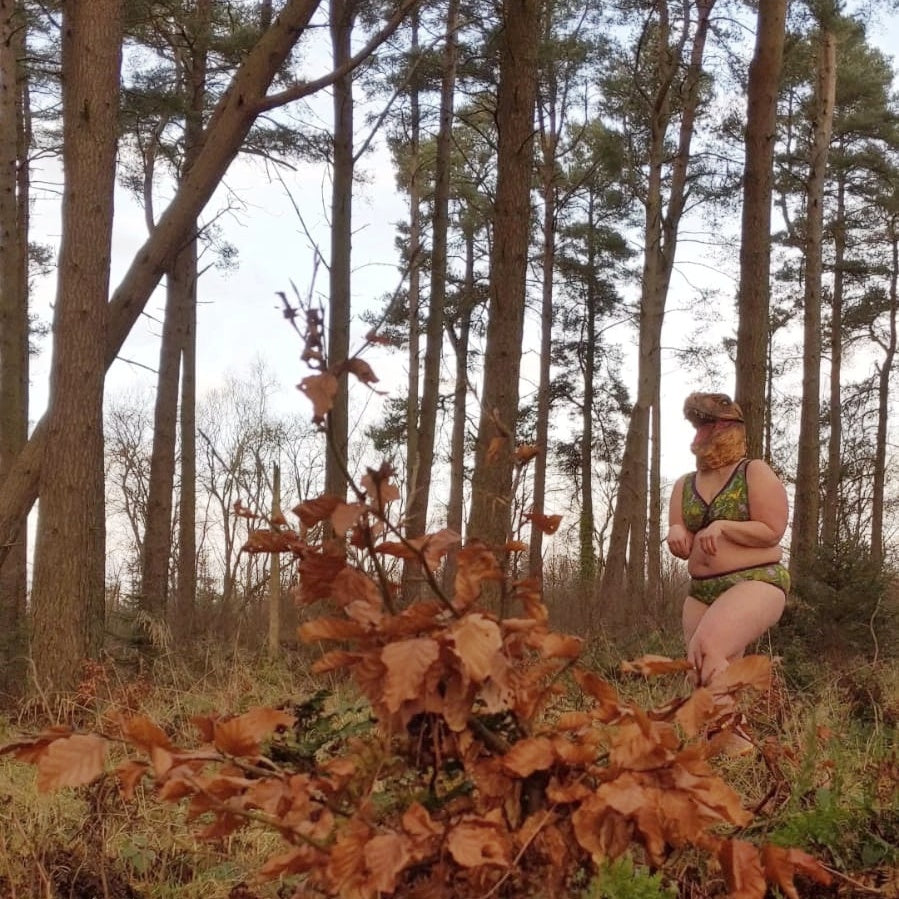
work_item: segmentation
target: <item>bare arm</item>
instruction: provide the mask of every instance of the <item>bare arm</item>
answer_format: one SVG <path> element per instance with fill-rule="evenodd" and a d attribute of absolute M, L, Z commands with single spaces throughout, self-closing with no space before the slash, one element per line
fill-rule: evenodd
<path fill-rule="evenodd" d="M 682 476 L 675 482 L 669 503 L 669 528 L 666 541 L 672 554 L 682 559 L 686 559 L 690 556 L 694 535 L 684 526 L 682 511 L 682 500 L 684 484 L 686 476 Z"/>

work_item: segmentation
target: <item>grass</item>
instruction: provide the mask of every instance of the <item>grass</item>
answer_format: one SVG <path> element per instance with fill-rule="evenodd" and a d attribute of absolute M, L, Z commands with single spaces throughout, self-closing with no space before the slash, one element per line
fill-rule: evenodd
<path fill-rule="evenodd" d="M 899 664 L 880 663 L 847 679 L 845 672 L 821 671 L 814 685 L 797 689 L 782 672 L 772 695 L 751 707 L 750 728 L 760 739 L 776 737 L 785 748 L 766 762 L 760 755 L 722 761 L 729 782 L 741 793 L 747 806 L 764 805 L 744 836 L 806 849 L 842 874 L 839 891 L 807 893 L 808 897 L 869 895 L 899 896 L 899 885 L 890 886 L 889 873 L 899 868 L 899 806 L 894 709 L 899 709 Z M 34 769 L 2 755 L 0 759 L 0 815 L 7 824 L 0 828 L 0 896 L 4 899 L 87 899 L 92 888 L 97 896 L 164 899 L 227 899 L 238 882 L 248 882 L 258 899 L 277 897 L 277 885 L 260 886 L 252 882 L 254 871 L 283 845 L 277 835 L 254 827 L 243 830 L 221 845 L 198 842 L 182 807 L 158 804 L 151 795 L 141 791 L 125 805 L 110 781 L 45 795 L 36 792 Z M 191 667 L 171 657 L 158 660 L 151 677 L 125 679 L 109 669 L 96 669 L 71 707 L 56 710 L 54 718 L 75 720 L 80 728 L 103 730 L 114 712 L 139 710 L 164 726 L 175 742 L 195 742 L 190 716 L 212 712 L 239 713 L 255 705 L 296 704 L 320 690 L 324 684 L 307 676 L 305 661 L 276 662 L 207 651 Z M 646 707 L 658 706 L 687 689 L 681 676 L 648 680 L 618 677 L 618 662 L 639 653 L 638 645 L 628 645 L 625 654 L 605 640 L 589 643 L 585 662 L 615 681 L 626 698 Z M 642 895 L 666 895 L 673 884 L 682 879 L 680 896 L 720 896 L 720 873 L 699 869 L 689 855 L 674 856 L 657 877 L 641 868 Z M 309 733 L 311 749 L 367 724 L 352 689 L 331 681 L 318 733 Z M 49 723 L 32 704 L 0 721 L 0 744 Z M 646 638 L 644 652 L 677 655 L 679 648 L 671 639 L 654 636 Z M 605 880 L 591 883 L 584 895 L 615 895 L 608 871 Z"/>

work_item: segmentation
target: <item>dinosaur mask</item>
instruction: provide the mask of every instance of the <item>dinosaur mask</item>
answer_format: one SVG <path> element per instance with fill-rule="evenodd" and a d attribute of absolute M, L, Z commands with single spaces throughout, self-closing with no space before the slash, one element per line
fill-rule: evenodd
<path fill-rule="evenodd" d="M 696 429 L 696 435 L 691 445 L 691 450 L 696 457 L 697 470 L 711 470 L 732 464 L 745 457 L 747 451 L 744 420 L 741 408 L 726 395 L 719 393 L 693 393 L 685 400 L 684 415 Z"/>

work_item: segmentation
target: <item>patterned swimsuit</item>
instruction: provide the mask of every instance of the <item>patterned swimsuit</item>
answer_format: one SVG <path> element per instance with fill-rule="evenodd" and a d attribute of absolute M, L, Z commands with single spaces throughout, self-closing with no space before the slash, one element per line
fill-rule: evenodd
<path fill-rule="evenodd" d="M 738 464 L 728 480 L 710 502 L 706 503 L 696 488 L 696 472 L 689 476 L 684 483 L 682 502 L 682 514 L 685 527 L 694 535 L 716 520 L 749 521 L 750 517 L 747 471 L 749 460 L 744 458 Z M 690 595 L 706 604 L 710 604 L 732 586 L 745 581 L 758 581 L 772 584 L 787 594 L 790 588 L 790 577 L 786 568 L 780 563 L 771 563 L 703 577 L 691 578 Z"/>

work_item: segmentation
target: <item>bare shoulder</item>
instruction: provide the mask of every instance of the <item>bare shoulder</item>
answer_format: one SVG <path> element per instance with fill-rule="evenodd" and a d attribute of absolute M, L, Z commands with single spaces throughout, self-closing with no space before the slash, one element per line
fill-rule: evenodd
<path fill-rule="evenodd" d="M 746 474 L 750 484 L 755 483 L 761 486 L 766 484 L 783 486 L 780 478 L 769 464 L 764 459 L 752 459 L 747 463 Z"/>

